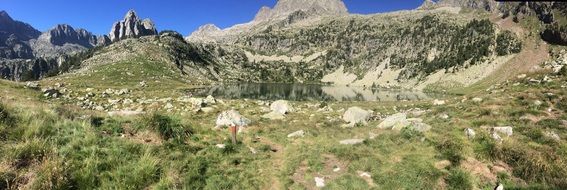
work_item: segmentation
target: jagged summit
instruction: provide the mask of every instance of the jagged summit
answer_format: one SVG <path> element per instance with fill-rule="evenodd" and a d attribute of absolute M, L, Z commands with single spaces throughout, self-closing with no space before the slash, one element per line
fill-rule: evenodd
<path fill-rule="evenodd" d="M 157 35 L 157 30 L 153 22 L 149 19 L 140 20 L 135 11 L 133 10 L 129 10 L 122 21 L 117 21 L 119 22 L 114 23 L 109 35 L 110 40 L 114 42 L 120 40 L 128 38 L 133 38 L 150 35 Z"/>
<path fill-rule="evenodd" d="M 66 43 L 78 44 L 89 48 L 97 45 L 97 37 L 91 33 L 84 29 L 75 29 L 71 26 L 66 24 L 59 24 L 54 27 L 40 36 L 40 39 L 44 38 L 54 45 L 58 45 L 60 46 Z"/>
<path fill-rule="evenodd" d="M 348 15 L 348 10 L 342 0 L 279 0 L 272 10 L 271 8 L 265 6 L 260 9 L 255 18 L 254 21 L 263 21 L 285 17 L 295 12 L 299 11 L 303 11 L 310 15 L 325 16 Z"/>

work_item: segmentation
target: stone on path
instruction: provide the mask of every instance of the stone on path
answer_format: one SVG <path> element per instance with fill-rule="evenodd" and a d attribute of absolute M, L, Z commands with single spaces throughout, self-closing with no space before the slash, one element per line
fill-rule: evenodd
<path fill-rule="evenodd" d="M 320 188 L 325 187 L 325 182 L 324 178 L 319 177 L 315 177 L 314 179 L 315 181 L 316 187 Z"/>

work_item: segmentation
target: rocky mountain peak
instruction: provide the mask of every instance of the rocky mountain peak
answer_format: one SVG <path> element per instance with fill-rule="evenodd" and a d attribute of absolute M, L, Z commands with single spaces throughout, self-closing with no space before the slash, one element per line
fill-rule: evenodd
<path fill-rule="evenodd" d="M 0 11 L 0 21 L 13 21 L 13 20 L 6 11 Z"/>
<path fill-rule="evenodd" d="M 76 44 L 89 48 L 97 45 L 97 37 L 93 35 L 89 32 L 83 29 L 75 29 L 71 26 L 66 24 L 59 24 L 54 27 L 41 35 L 38 39 L 48 41 L 52 44 L 60 46 L 64 45 L 65 43 Z"/>
<path fill-rule="evenodd" d="M 494 12 L 498 11 L 499 3 L 495 1 L 489 0 L 440 0 L 436 1 L 430 0 L 425 0 L 424 3 L 417 9 L 425 10 L 429 9 L 433 9 L 441 7 L 457 7 L 474 9 L 478 9 L 485 10 L 490 12 Z"/>
<path fill-rule="evenodd" d="M 153 22 L 149 19 L 140 20 L 134 10 L 128 11 L 123 20 L 115 23 L 111 29 L 109 36 L 110 40 L 114 42 L 120 40 L 128 38 L 135 38 L 143 36 L 152 35 L 157 35 L 157 30 Z"/>
<path fill-rule="evenodd" d="M 348 15 L 348 10 L 346 6 L 342 0 L 279 0 L 272 10 L 268 7 L 262 7 L 257 14 L 254 21 L 263 21 L 280 18 L 288 16 L 294 12 L 301 11 L 305 12 L 310 15 L 323 16 L 335 16 Z"/>
<path fill-rule="evenodd" d="M 424 0 L 424 2 L 416 9 L 421 10 L 425 10 L 433 8 L 436 4 L 437 3 L 432 0 Z"/>

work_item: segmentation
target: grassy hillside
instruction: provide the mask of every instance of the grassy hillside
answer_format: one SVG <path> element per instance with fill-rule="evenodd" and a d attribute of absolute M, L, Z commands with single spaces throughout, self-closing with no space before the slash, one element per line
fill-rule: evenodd
<path fill-rule="evenodd" d="M 489 93 L 470 94 L 465 97 L 448 98 L 445 105 L 434 106 L 429 102 L 325 102 L 333 111 L 318 111 L 322 102 L 291 102 L 296 109 L 282 121 L 262 120 L 264 106 L 261 102 L 241 100 L 225 100 L 213 105 L 214 112 L 149 112 L 143 115 L 126 117 L 109 116 L 104 112 L 86 111 L 64 101 L 47 99 L 36 91 L 22 88 L 23 84 L 1 81 L 0 132 L 0 150 L 6 154 L 0 154 L 0 189 L 28 188 L 35 189 L 80 189 L 89 188 L 114 189 L 264 189 L 268 188 L 315 189 L 314 177 L 324 177 L 327 189 L 343 189 L 348 187 L 358 189 L 427 188 L 467 189 L 472 188 L 491 189 L 498 180 L 508 188 L 565 188 L 567 147 L 564 140 L 567 136 L 565 95 L 566 77 L 547 74 L 536 74 L 523 79 L 500 84 Z M 228 131 L 213 129 L 217 114 L 232 107 L 254 122 L 239 137 L 239 144 L 231 144 Z M 432 126 L 432 130 L 424 133 L 406 129 L 400 132 L 378 129 L 377 125 L 387 116 L 399 112 L 407 112 Z M 354 128 L 341 128 L 344 122 L 340 119 L 345 109 L 355 105 L 374 111 L 373 119 L 366 126 L 360 125 Z M 502 144 L 492 139 L 486 127 L 513 126 L 513 136 L 503 138 Z M 363 143 L 355 145 L 340 145 L 339 141 L 352 138 L 365 139 Z M 299 138 L 286 138 L 287 134 L 303 129 L 306 136 Z M 477 135 L 470 140 L 464 133 L 465 128 L 475 129 Z M 554 81 L 536 84 L 528 79 L 541 80 L 546 75 Z M 175 90 L 163 88 L 163 94 L 173 94 Z M 135 84 L 138 80 L 126 81 L 123 85 Z M 225 144 L 225 149 L 217 148 L 216 144 Z M 425 110 L 424 114 L 417 114 L 416 109 Z M 483 98 L 473 102 L 472 97 Z M 100 83 L 96 85 L 119 85 Z"/>

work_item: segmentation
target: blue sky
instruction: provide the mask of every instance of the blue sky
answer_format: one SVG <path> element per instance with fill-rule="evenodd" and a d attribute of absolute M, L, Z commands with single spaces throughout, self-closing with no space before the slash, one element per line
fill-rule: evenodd
<path fill-rule="evenodd" d="M 121 19 L 129 9 L 134 9 L 140 17 L 152 19 L 156 23 L 158 30 L 171 29 L 187 35 L 203 24 L 212 23 L 222 28 L 226 28 L 235 24 L 251 21 L 261 6 L 273 7 L 277 0 L 1 0 L 0 9 L 8 12 L 12 18 L 31 24 L 40 31 L 44 31 L 58 24 L 69 24 L 76 28 L 84 28 L 96 34 L 107 34 L 110 30 L 112 23 Z M 424 0 L 343 0 L 351 13 L 367 14 L 411 9 L 418 7 Z"/>

